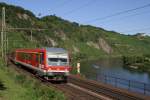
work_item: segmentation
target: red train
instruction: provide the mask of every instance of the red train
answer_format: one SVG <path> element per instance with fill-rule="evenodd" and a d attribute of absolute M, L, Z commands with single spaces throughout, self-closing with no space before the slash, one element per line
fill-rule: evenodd
<path fill-rule="evenodd" d="M 45 78 L 48 80 L 62 80 L 67 82 L 67 77 L 69 74 L 71 68 L 69 64 L 70 63 L 69 56 L 68 52 L 65 49 L 61 48 L 43 48 L 39 49 L 17 49 L 14 54 L 13 57 L 13 61 L 18 64 L 24 65 L 24 66 L 29 68 L 36 72 L 36 74 Z"/>

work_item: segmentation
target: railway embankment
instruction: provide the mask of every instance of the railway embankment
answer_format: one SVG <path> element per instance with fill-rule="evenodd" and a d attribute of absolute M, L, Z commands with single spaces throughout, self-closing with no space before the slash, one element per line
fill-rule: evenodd
<path fill-rule="evenodd" d="M 20 68 L 17 67 L 19 66 L 13 66 L 15 67 L 13 68 L 22 73 L 25 73 L 32 78 L 37 78 L 39 82 L 43 83 L 43 85 L 47 85 L 45 86 L 56 88 L 54 89 L 62 91 L 69 100 L 78 100 L 76 99 L 83 100 L 114 100 L 118 99 L 125 100 L 149 100 L 149 96 L 146 96 L 135 93 L 120 89 L 117 89 L 109 85 L 100 83 L 90 80 L 76 76 L 72 75 L 70 75 L 68 82 L 69 83 L 55 84 L 50 83 L 52 82 L 47 81 L 44 79 L 37 76 L 32 73 L 31 73 L 26 70 L 24 70 L 24 67 Z"/>
<path fill-rule="evenodd" d="M 0 100 L 39 100 L 37 99 L 46 100 L 65 100 L 65 97 L 62 92 L 59 91 L 54 89 L 53 87 L 48 87 L 45 85 L 41 83 L 35 79 L 26 74 L 21 72 L 22 71 L 16 71 L 12 65 L 8 66 L 8 67 L 3 63 L 1 59 L 0 60 L 0 79 L 2 86 L 0 90 Z"/>

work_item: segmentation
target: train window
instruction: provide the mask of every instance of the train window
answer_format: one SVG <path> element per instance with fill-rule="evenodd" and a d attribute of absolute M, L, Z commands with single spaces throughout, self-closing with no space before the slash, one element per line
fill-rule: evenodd
<path fill-rule="evenodd" d="M 48 65 L 67 65 L 68 64 L 67 59 L 68 58 L 48 58 Z"/>
<path fill-rule="evenodd" d="M 30 54 L 21 52 L 19 53 L 18 54 L 19 59 L 24 60 L 31 60 L 32 56 L 32 54 Z"/>
<path fill-rule="evenodd" d="M 37 53 L 36 56 L 36 62 L 39 62 L 39 57 Z"/>
<path fill-rule="evenodd" d="M 49 58 L 49 61 L 54 62 L 58 62 L 60 60 L 62 62 L 67 62 L 67 59 L 63 58 Z"/>
<path fill-rule="evenodd" d="M 26 60 L 29 60 L 29 54 L 26 53 L 25 56 Z"/>
<path fill-rule="evenodd" d="M 30 53 L 28 54 L 26 54 L 27 60 L 31 60 L 32 56 L 32 54 Z"/>
<path fill-rule="evenodd" d="M 25 58 L 24 53 L 20 52 L 19 54 L 19 58 L 22 60 L 26 59 Z"/>
<path fill-rule="evenodd" d="M 57 62 L 58 58 L 49 58 L 48 60 L 51 62 Z"/>
<path fill-rule="evenodd" d="M 26 60 L 27 56 L 26 58 L 26 53 L 22 53 L 22 56 L 23 60 Z"/>
<path fill-rule="evenodd" d="M 26 58 L 25 53 L 22 53 L 22 56 L 21 56 L 24 61 Z"/>

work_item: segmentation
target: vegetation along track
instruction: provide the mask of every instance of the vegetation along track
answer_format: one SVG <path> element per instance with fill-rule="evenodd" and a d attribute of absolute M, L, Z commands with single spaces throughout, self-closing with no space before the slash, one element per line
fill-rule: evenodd
<path fill-rule="evenodd" d="M 52 86 L 56 88 L 57 90 L 61 90 L 66 95 L 69 100 L 110 100 L 114 99 L 121 100 L 149 100 L 149 98 L 145 96 L 141 96 L 119 91 L 118 90 L 114 90 L 104 86 L 97 83 L 96 82 L 81 78 L 71 75 L 70 76 L 68 82 L 69 83 L 55 82 L 50 82 L 40 77 L 39 77 L 33 73 L 28 69 L 24 67 L 18 68 L 19 67 L 11 63 L 11 67 L 12 65 L 17 71 L 25 73 L 28 75 L 29 75 L 38 79 L 44 84 L 48 86 Z"/>
<path fill-rule="evenodd" d="M 76 85 L 69 82 L 68 83 L 56 82 L 50 82 L 34 74 L 35 73 L 30 70 L 30 69 L 20 66 L 22 65 L 16 65 L 9 60 L 9 66 L 13 67 L 18 73 L 26 73 L 24 74 L 29 75 L 34 78 L 39 79 L 39 81 L 48 86 L 49 88 L 49 86 L 52 87 L 52 86 L 58 90 L 62 91 L 66 96 L 68 100 L 113 100 L 103 95 L 97 94 L 89 90 Z"/>

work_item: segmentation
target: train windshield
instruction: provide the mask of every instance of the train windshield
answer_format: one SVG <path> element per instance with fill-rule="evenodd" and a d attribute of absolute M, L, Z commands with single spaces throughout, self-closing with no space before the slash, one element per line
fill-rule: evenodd
<path fill-rule="evenodd" d="M 55 66 L 61 66 L 68 65 L 67 58 L 48 58 L 48 65 Z"/>

